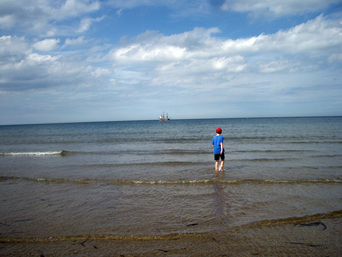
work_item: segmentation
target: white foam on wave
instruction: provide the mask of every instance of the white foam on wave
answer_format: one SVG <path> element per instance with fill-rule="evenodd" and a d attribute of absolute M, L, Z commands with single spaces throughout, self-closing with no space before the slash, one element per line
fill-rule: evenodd
<path fill-rule="evenodd" d="M 1 155 L 8 156 L 38 156 L 55 155 L 59 155 L 63 152 L 61 151 L 53 151 L 49 152 L 14 152 L 4 153 Z"/>

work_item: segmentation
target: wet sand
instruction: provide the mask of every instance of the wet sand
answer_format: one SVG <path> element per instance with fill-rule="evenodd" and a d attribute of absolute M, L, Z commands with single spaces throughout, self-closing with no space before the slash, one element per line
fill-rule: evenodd
<path fill-rule="evenodd" d="M 293 221 L 261 222 L 230 229 L 225 231 L 201 234 L 185 234 L 162 236 L 148 236 L 122 237 L 110 235 L 86 237 L 82 236 L 51 238 L 20 239 L 0 238 L 0 256 L 7 256 L 342 256 L 342 215 L 339 213 L 333 217 L 306 217 Z"/>

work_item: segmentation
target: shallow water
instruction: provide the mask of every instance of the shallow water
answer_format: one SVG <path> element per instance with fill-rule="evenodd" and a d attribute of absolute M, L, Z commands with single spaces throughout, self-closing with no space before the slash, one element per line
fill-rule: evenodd
<path fill-rule="evenodd" d="M 342 117 L 324 117 L 316 118 L 211 119 L 205 120 L 172 120 L 168 122 L 146 121 L 0 126 L 0 216 L 1 238 L 45 238 L 61 236 L 96 235 L 127 236 L 163 236 L 192 233 L 221 233 L 229 229 L 259 222 L 296 219 L 301 217 L 338 212 L 342 211 Z M 216 127 L 222 127 L 226 154 L 225 172 L 215 173 L 211 143 Z"/>

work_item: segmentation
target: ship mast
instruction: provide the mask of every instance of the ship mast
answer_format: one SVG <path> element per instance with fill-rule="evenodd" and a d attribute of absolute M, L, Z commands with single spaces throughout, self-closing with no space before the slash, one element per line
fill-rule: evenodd
<path fill-rule="evenodd" d="M 166 113 L 166 117 L 165 118 L 165 113 L 164 110 L 160 116 L 159 115 L 159 120 L 162 121 L 168 121 L 169 120 L 168 115 L 168 113 Z"/>

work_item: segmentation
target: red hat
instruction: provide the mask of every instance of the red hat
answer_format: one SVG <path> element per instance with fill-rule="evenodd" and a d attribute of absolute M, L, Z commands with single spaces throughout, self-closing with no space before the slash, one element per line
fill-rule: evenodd
<path fill-rule="evenodd" d="M 216 133 L 219 133 L 217 134 L 222 133 L 222 129 L 221 128 L 217 128 L 216 131 Z"/>

